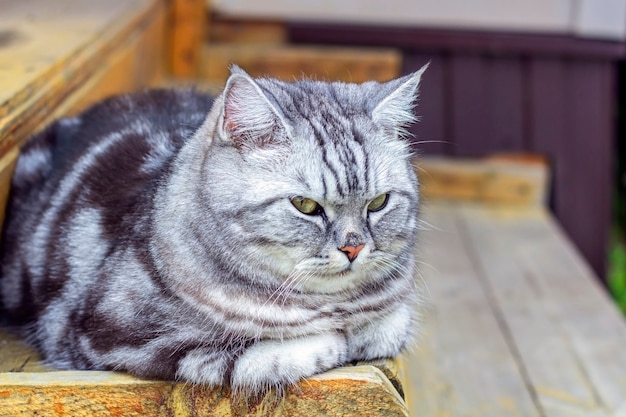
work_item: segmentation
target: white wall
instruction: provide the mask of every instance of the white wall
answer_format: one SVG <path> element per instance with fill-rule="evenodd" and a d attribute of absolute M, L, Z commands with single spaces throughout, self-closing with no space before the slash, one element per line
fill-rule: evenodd
<path fill-rule="evenodd" d="M 275 19 L 286 19 L 377 24 L 393 24 L 456 29 L 476 29 L 567 34 L 593 38 L 613 40 L 626 40 L 626 0 L 211 0 L 211 8 L 226 15 Z"/>

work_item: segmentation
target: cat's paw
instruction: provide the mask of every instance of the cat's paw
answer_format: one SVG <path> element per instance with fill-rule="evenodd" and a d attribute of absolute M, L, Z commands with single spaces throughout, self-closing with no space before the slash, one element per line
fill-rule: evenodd
<path fill-rule="evenodd" d="M 196 349 L 190 351 L 179 361 L 176 375 L 176 379 L 214 386 L 218 386 L 224 384 L 224 379 L 228 366 L 229 358 L 221 352 L 210 352 L 204 349 Z"/>
<path fill-rule="evenodd" d="M 247 349 L 243 355 L 238 358 L 234 365 L 231 378 L 231 385 L 234 391 L 245 395 L 263 393 L 273 388 L 281 392 L 302 379 L 327 370 L 345 363 L 347 356 L 347 345 L 345 337 L 339 334 L 324 334 L 294 339 L 261 341 Z"/>
<path fill-rule="evenodd" d="M 373 322 L 366 326 L 360 326 L 347 334 L 349 345 L 349 360 L 359 361 L 393 357 L 399 354 L 402 349 L 411 341 L 415 332 L 417 325 L 416 310 L 409 304 L 399 307 L 394 311 L 377 322 Z"/>

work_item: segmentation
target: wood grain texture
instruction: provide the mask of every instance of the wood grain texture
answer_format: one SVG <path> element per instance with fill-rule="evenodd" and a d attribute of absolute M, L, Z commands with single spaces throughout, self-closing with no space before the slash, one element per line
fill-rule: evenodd
<path fill-rule="evenodd" d="M 224 83 L 228 77 L 230 64 L 237 64 L 253 76 L 270 76 L 288 81 L 307 77 L 320 80 L 331 80 L 351 82 L 363 82 L 369 80 L 386 81 L 398 76 L 401 68 L 401 57 L 398 51 L 391 49 L 348 48 L 334 47 L 298 47 L 275 45 L 245 45 L 234 43 L 216 43 L 205 46 L 204 51 L 202 78 L 211 82 Z"/>
<path fill-rule="evenodd" d="M 530 159 L 501 158 L 493 158 L 480 160 L 472 159 L 451 159 L 432 157 L 422 157 L 416 160 L 421 187 L 422 198 L 426 201 L 442 199 L 454 201 L 472 201 L 487 204 L 513 205 L 523 207 L 544 206 L 549 192 L 549 176 L 548 167 L 542 162 Z"/>
<path fill-rule="evenodd" d="M 201 46 L 204 40 L 208 22 L 208 2 L 205 0 L 172 0 L 170 6 L 170 65 L 171 75 L 178 77 L 189 78 L 197 76 L 201 62 Z"/>
<path fill-rule="evenodd" d="M 425 224 L 432 225 L 432 230 L 424 231 L 420 239 L 423 245 L 418 249 L 420 264 L 420 274 L 429 292 L 429 307 L 425 315 L 421 337 L 416 348 L 401 358 L 406 374 L 404 384 L 407 401 L 413 416 L 426 416 L 537 417 L 542 416 L 527 388 L 527 382 L 515 354 L 510 348 L 509 335 L 501 330 L 501 313 L 485 291 L 482 281 L 482 273 L 475 263 L 475 256 L 465 239 L 454 205 L 431 202 L 424 210 L 423 217 Z"/>
<path fill-rule="evenodd" d="M 283 399 L 278 399 L 271 393 L 261 399 L 247 400 L 231 396 L 228 390 L 168 382 L 140 380 L 124 374 L 94 371 L 20 372 L 0 373 L 0 417 L 26 415 L 81 417 L 86 416 L 200 416 L 308 416 L 328 415 L 401 417 L 409 414 L 403 400 L 381 370 L 371 364 L 346 368 L 340 368 L 309 378 L 290 390 Z"/>
<path fill-rule="evenodd" d="M 62 103 L 78 88 L 90 80 L 93 74 L 107 67 L 109 58 L 118 51 L 122 45 L 145 33 L 152 23 L 163 18 L 164 4 L 157 0 L 115 0 L 108 2 L 87 2 L 76 0 L 61 0 L 53 3 L 40 0 L 29 0 L 22 2 L 5 2 L 3 6 L 3 30 L 13 34 L 10 42 L 0 49 L 0 61 L 7 64 L 0 66 L 0 154 L 21 144 L 50 118 L 50 112 Z M 132 79 L 146 85 L 151 82 L 159 70 L 151 66 L 159 60 L 147 54 L 159 52 L 158 42 L 151 47 L 138 53 L 136 60 L 145 62 L 142 74 L 125 74 Z"/>
<path fill-rule="evenodd" d="M 45 366 L 42 362 L 38 351 L 34 348 L 28 345 L 17 335 L 1 328 L 0 329 L 0 375 L 7 372 L 46 372 L 54 369 Z"/>
<path fill-rule="evenodd" d="M 474 416 L 621 417 L 626 409 L 626 322 L 579 254 L 550 215 L 541 207 L 486 206 L 482 204 L 431 201 L 423 211 L 424 222 L 432 227 L 422 233 L 420 250 L 421 274 L 430 292 L 430 306 L 424 320 L 424 331 L 418 347 L 402 358 L 407 403 L 414 416 Z"/>
<path fill-rule="evenodd" d="M 208 41 L 211 43 L 225 43 L 270 44 L 285 44 L 287 41 L 287 28 L 284 22 L 231 19 L 220 16 L 212 15 L 210 20 Z"/>

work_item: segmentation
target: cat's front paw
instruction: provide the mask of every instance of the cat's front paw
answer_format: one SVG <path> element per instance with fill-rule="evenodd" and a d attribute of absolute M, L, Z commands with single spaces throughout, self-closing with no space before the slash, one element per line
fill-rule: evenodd
<path fill-rule="evenodd" d="M 350 361 L 356 361 L 369 360 L 394 357 L 402 351 L 407 344 L 411 342 L 417 330 L 417 311 L 411 304 L 399 305 L 394 312 L 392 312 L 378 321 L 374 321 L 366 325 L 362 325 L 355 328 L 348 332 L 349 350 Z"/>
<path fill-rule="evenodd" d="M 280 392 L 302 379 L 327 370 L 345 363 L 347 356 L 347 345 L 345 337 L 339 334 L 325 334 L 294 339 L 261 341 L 247 349 L 235 362 L 231 378 L 231 385 L 234 391 L 248 395 L 262 393 L 274 388 Z"/>

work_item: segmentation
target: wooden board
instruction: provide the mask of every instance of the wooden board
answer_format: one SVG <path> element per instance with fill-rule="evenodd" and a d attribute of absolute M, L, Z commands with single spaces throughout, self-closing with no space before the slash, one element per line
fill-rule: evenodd
<path fill-rule="evenodd" d="M 424 223 L 432 225 L 433 229 L 423 233 L 420 239 L 422 245 L 419 249 L 420 274 L 428 293 L 428 303 L 421 337 L 413 351 L 403 357 L 406 379 L 403 384 L 412 416 L 420 417 L 449 416 L 512 417 L 537 417 L 542 416 L 534 405 L 532 394 L 527 390 L 524 376 L 520 371 L 517 359 L 509 348 L 509 336 L 501 331 L 500 319 L 482 285 L 481 271 L 476 268 L 474 256 L 466 242 L 453 208 L 448 205 L 436 205 L 432 204 L 424 213 Z"/>
<path fill-rule="evenodd" d="M 206 0 L 172 0 L 170 7 L 170 27 L 169 33 L 170 51 L 169 49 L 170 58 L 169 63 L 171 74 L 176 77 L 188 78 L 197 76 L 201 61 L 201 45 L 205 38 L 205 33 L 207 29 L 208 15 L 208 4 Z"/>
<path fill-rule="evenodd" d="M 0 155 L 19 145 L 51 118 L 52 112 L 73 95 L 75 91 L 91 81 L 96 73 L 117 71 L 107 79 L 107 85 L 99 84 L 100 92 L 93 97 L 98 100 L 102 95 L 139 88 L 152 82 L 160 73 L 165 18 L 165 8 L 163 2 L 156 0 L 115 0 L 104 2 L 86 2 L 78 0 L 62 0 L 51 2 L 40 0 L 27 0 L 19 2 L 4 1 L 0 6 L 2 10 L 1 32 L 3 36 L 3 46 L 0 50 L 0 62 L 6 63 L 0 67 Z M 118 69 L 112 68 L 110 60 L 120 59 L 119 55 L 127 44 L 135 45 L 134 51 L 126 51 L 126 59 Z"/>
<path fill-rule="evenodd" d="M 420 179 L 422 198 L 427 201 L 431 200 L 444 199 L 456 201 L 472 201 L 487 204 L 494 204 L 524 206 L 528 207 L 545 205 L 549 189 L 549 174 L 547 164 L 540 158 L 536 158 L 530 155 L 513 154 L 508 156 L 502 155 L 484 159 L 452 159 L 432 157 L 422 157 L 415 161 Z"/>
<path fill-rule="evenodd" d="M 40 373 L 0 373 L 0 417 L 22 415 L 87 417 L 98 416 L 192 416 L 309 416 L 336 415 L 359 416 L 407 416 L 407 410 L 403 402 L 382 372 L 373 366 L 359 366 L 351 368 L 341 368 L 310 378 L 292 390 L 281 400 L 268 396 L 256 404 L 231 399 L 228 391 L 184 384 L 175 384 L 158 381 L 143 381 L 126 375 L 107 372 L 85 371 L 75 371 Z"/>
<path fill-rule="evenodd" d="M 421 275 L 431 295 L 423 333 L 417 348 L 403 358 L 407 401 L 413 416 L 463 416 L 622 417 L 626 407 L 626 322 L 583 260 L 544 208 L 431 201 L 423 211 L 425 228 L 420 238 Z"/>
<path fill-rule="evenodd" d="M 279 401 L 271 393 L 256 403 L 247 404 L 231 397 L 229 391 L 180 383 L 141 380 L 121 373 L 89 371 L 57 371 L 42 364 L 36 351 L 25 345 L 19 339 L 5 331 L 0 330 L 0 417 L 22 415 L 84 417 L 99 416 L 175 416 L 180 417 L 203 415 L 210 416 L 315 416 L 330 415 L 407 417 L 408 410 L 398 390 L 397 369 L 392 361 L 382 361 L 339 368 L 306 380 L 290 390 L 285 398 Z"/>
<path fill-rule="evenodd" d="M 231 19 L 213 15 L 210 21 L 208 41 L 211 43 L 230 43 L 263 44 L 285 44 L 287 41 L 287 28 L 284 22 L 271 21 L 251 20 Z"/>
<path fill-rule="evenodd" d="M 289 81 L 305 77 L 321 80 L 327 80 L 353 82 L 363 82 L 369 80 L 385 81 L 398 76 L 401 64 L 401 58 L 398 52 L 392 49 L 309 47 L 294 47 L 290 46 L 225 43 L 219 44 L 215 43 L 205 46 L 201 79 L 223 84 L 228 77 L 230 64 L 237 64 L 254 76 L 270 76 Z"/>

